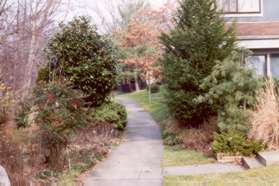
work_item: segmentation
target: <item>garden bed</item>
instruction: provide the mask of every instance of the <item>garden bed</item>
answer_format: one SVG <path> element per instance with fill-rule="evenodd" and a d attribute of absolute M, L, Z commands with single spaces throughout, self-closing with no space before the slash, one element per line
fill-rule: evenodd
<path fill-rule="evenodd" d="M 112 128 L 111 124 L 107 124 L 103 124 L 93 125 L 89 125 L 86 127 L 75 130 L 72 136 L 68 146 L 63 170 L 59 172 L 51 171 L 45 162 L 45 157 L 47 152 L 40 147 L 40 139 L 35 139 L 36 133 L 32 131 L 33 135 L 31 135 L 30 129 L 23 129 L 5 128 L 5 130 L 1 130 L 0 150 L 0 162 L 7 171 L 13 185 L 20 185 L 31 182 L 34 184 L 45 184 L 49 183 L 56 184 L 56 183 L 63 184 L 74 184 L 79 181 L 75 180 L 80 174 L 89 169 L 105 158 L 113 146 L 118 145 L 121 141 L 123 132 Z"/>

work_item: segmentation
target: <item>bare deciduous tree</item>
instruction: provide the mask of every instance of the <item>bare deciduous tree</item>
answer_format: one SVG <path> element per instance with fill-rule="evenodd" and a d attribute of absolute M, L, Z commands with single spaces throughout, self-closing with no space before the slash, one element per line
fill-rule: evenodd
<path fill-rule="evenodd" d="M 110 33 L 117 29 L 117 28 L 127 26 L 131 18 L 140 11 L 150 6 L 148 2 L 145 0 L 102 0 L 101 3 L 96 3 L 92 8 L 95 20 L 97 22 L 101 25 L 101 30 L 106 33 Z"/>
<path fill-rule="evenodd" d="M 44 61 L 43 49 L 51 32 L 53 31 L 55 18 L 62 0 L 0 0 L 0 56 L 1 66 L 4 70 L 5 74 L 4 75 L 5 79 L 15 91 L 19 92 L 19 95 L 24 97 L 29 94 L 33 83 L 36 77 L 36 73 L 39 67 Z"/>
<path fill-rule="evenodd" d="M 43 44 L 42 42 L 45 41 L 46 36 L 48 32 L 49 26 L 52 24 L 53 18 L 61 0 L 29 0 L 27 4 L 25 0 L 21 0 L 25 4 L 22 8 L 22 13 L 25 14 L 27 13 L 27 19 L 28 20 L 24 19 L 20 22 L 27 26 L 24 29 L 29 36 L 27 42 L 29 42 L 29 46 L 27 49 L 26 63 L 25 67 L 24 80 L 23 93 L 23 97 L 27 96 L 31 87 L 33 78 L 32 76 L 34 69 L 40 62 L 37 57 L 42 57 L 40 53 L 41 51 L 40 49 Z"/>

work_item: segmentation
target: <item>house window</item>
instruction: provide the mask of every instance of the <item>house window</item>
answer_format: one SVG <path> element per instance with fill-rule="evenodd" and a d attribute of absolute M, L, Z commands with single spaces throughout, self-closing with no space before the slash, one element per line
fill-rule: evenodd
<path fill-rule="evenodd" d="M 270 66 L 271 76 L 274 77 L 274 78 L 279 80 L 279 54 L 271 54 L 270 57 Z"/>
<path fill-rule="evenodd" d="M 217 0 L 218 5 L 222 11 L 226 14 L 238 14 L 257 13 L 261 13 L 261 0 Z"/>
<path fill-rule="evenodd" d="M 246 63 L 249 68 L 253 69 L 258 73 L 256 74 L 261 75 L 263 76 L 267 75 L 267 59 L 266 55 L 253 55 L 249 57 L 248 58 Z"/>
<path fill-rule="evenodd" d="M 257 74 L 263 76 L 267 76 L 272 77 L 278 80 L 279 80 L 279 53 L 268 53 L 264 54 L 257 54 L 250 56 L 246 59 L 246 65 L 250 68 L 255 70 Z"/>

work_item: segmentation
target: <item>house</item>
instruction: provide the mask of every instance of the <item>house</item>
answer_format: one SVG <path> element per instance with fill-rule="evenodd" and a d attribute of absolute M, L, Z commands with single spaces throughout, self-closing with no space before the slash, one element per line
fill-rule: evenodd
<path fill-rule="evenodd" d="M 244 47 L 251 50 L 254 53 L 247 60 L 248 65 L 256 70 L 258 74 L 269 76 L 279 79 L 279 0 L 217 0 L 218 4 L 223 11 L 226 22 L 236 22 L 236 34 L 238 38 L 239 42 L 239 46 Z"/>

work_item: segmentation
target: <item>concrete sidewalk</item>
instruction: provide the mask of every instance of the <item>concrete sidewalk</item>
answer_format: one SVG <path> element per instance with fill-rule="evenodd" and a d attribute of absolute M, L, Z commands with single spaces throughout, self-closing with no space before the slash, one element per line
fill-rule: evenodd
<path fill-rule="evenodd" d="M 159 126 L 147 112 L 146 112 L 133 101 L 126 98 L 119 98 L 119 101 L 126 106 L 128 113 L 128 124 L 127 129 L 124 135 L 124 139 L 122 144 L 114 149 L 106 160 L 97 165 L 85 180 L 85 185 L 88 186 L 161 186 L 163 176 L 172 176 L 195 175 L 218 173 L 223 173 L 244 171 L 244 168 L 238 165 L 232 164 L 221 164 L 217 163 L 211 164 L 186 166 L 180 167 L 169 167 L 161 168 L 161 163 L 163 151 L 163 144 L 161 138 L 161 134 Z"/>
<path fill-rule="evenodd" d="M 90 186 L 162 186 L 162 175 L 161 162 L 163 151 L 163 147 L 159 125 L 151 118 L 150 114 L 145 112 L 133 101 L 126 98 L 119 98 L 121 103 L 126 106 L 128 113 L 128 124 L 123 143 L 119 146 L 115 148 L 109 156 L 108 159 L 96 166 L 94 171 L 86 178 L 85 185 Z"/>

